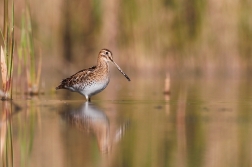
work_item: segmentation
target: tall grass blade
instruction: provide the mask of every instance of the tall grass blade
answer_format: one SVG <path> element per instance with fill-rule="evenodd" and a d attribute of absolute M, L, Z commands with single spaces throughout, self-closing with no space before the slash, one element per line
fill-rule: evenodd
<path fill-rule="evenodd" d="M 27 26 L 28 34 L 29 48 L 30 54 L 29 52 L 30 58 L 30 75 L 31 81 L 34 85 L 36 81 L 35 80 L 35 74 L 36 76 L 35 71 L 36 71 L 35 68 L 35 53 L 34 48 L 33 33 L 31 20 L 30 7 L 28 4 L 27 9 L 28 7 L 27 14 Z"/>

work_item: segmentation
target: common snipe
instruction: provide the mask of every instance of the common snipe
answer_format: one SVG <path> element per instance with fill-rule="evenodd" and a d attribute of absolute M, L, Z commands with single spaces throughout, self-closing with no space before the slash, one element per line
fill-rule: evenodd
<path fill-rule="evenodd" d="M 115 65 L 122 74 L 126 77 L 129 82 L 131 80 L 130 79 L 113 60 L 112 53 L 110 50 L 106 49 L 102 49 L 99 53 L 97 61 L 97 65 L 87 69 L 82 70 L 67 78 L 62 80 L 61 83 L 56 89 L 67 89 L 72 91 L 77 92 L 85 96 L 88 101 L 90 101 L 90 97 L 100 92 L 106 88 L 108 84 L 110 79 L 109 74 L 109 62 L 111 62 L 115 64 Z"/>

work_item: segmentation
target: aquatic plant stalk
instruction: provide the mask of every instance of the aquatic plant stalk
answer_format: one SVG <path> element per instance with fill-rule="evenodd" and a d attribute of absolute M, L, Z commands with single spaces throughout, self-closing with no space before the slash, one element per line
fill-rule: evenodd
<path fill-rule="evenodd" d="M 21 40 L 21 44 L 19 48 L 19 58 L 23 57 L 25 62 L 26 73 L 27 79 L 27 83 L 28 93 L 31 94 L 38 94 L 39 92 L 39 85 L 41 70 L 42 65 L 41 62 L 41 54 L 39 54 L 39 58 L 38 67 L 36 68 L 35 50 L 34 48 L 33 33 L 31 19 L 30 9 L 27 1 L 26 0 L 26 5 L 24 13 L 22 16 L 22 21 Z"/>
<path fill-rule="evenodd" d="M 14 44 L 14 1 L 12 1 L 12 16 L 11 23 L 9 22 L 8 11 L 8 0 L 4 0 L 4 24 L 3 33 L 1 30 L 2 40 L 3 38 L 4 47 L 1 46 L 1 54 L 0 52 L 1 59 L 0 57 L 1 62 L 1 66 L 2 82 L 3 90 L 2 99 L 7 100 L 11 99 L 12 97 L 12 84 L 13 64 Z"/>

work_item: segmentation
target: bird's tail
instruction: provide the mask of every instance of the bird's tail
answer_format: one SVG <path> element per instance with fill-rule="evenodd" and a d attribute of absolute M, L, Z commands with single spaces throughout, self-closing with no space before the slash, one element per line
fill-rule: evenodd
<path fill-rule="evenodd" d="M 65 89 L 65 86 L 61 83 L 60 85 L 56 87 L 56 90 L 61 89 Z"/>

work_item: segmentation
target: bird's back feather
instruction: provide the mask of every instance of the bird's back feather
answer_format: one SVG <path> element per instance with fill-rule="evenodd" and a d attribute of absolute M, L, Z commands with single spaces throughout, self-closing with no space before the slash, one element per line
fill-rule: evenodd
<path fill-rule="evenodd" d="M 78 72 L 67 78 L 62 80 L 59 86 L 56 87 L 56 89 L 66 89 L 73 86 L 74 85 L 79 83 L 84 80 L 85 80 L 85 79 L 90 73 L 96 69 L 96 66 L 93 66 L 93 67 L 86 69 L 84 69 Z"/>

